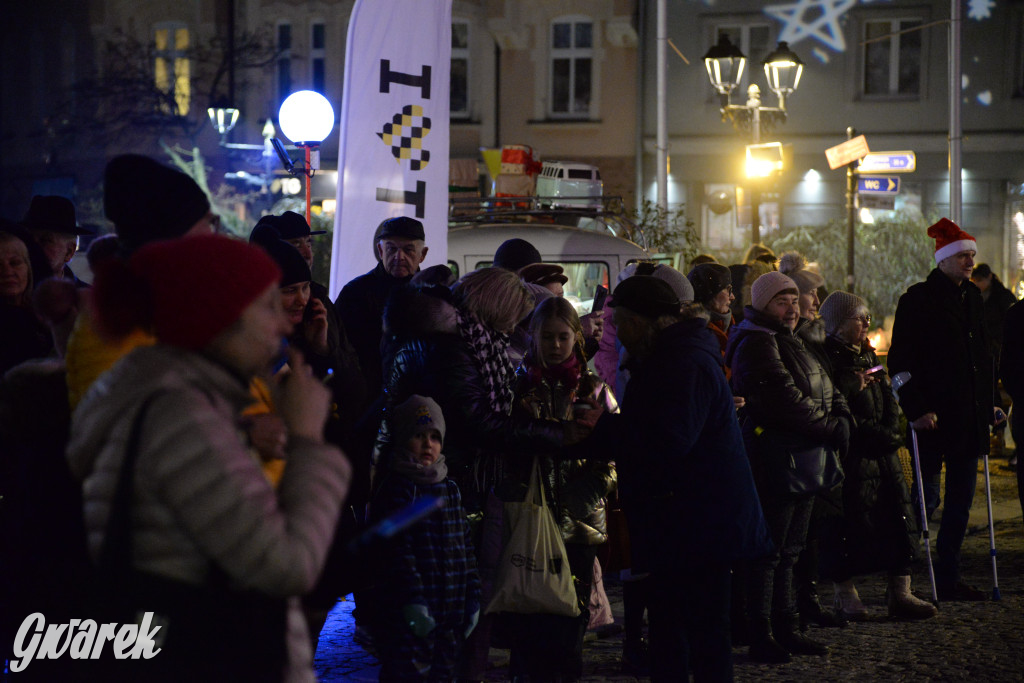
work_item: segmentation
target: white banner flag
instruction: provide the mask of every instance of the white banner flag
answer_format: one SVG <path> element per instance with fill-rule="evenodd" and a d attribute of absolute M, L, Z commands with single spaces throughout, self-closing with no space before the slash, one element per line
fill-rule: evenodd
<path fill-rule="evenodd" d="M 372 248 L 373 233 L 383 219 L 405 215 L 423 222 L 429 254 L 423 266 L 446 262 L 449 153 L 449 93 L 451 41 L 451 0 L 356 0 L 349 23 L 340 129 L 339 174 L 330 284 L 332 300 L 347 282 L 377 265 Z"/>

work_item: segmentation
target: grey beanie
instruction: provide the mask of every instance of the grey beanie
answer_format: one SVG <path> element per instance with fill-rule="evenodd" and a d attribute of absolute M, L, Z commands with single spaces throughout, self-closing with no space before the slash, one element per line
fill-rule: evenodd
<path fill-rule="evenodd" d="M 655 264 L 648 262 L 638 263 L 634 262 L 626 266 L 617 278 L 620 283 L 626 279 L 635 275 L 650 275 L 667 283 L 681 302 L 692 302 L 694 298 L 694 290 L 692 285 L 684 274 L 672 267 L 664 264 Z"/>
<path fill-rule="evenodd" d="M 754 309 L 763 310 L 775 295 L 787 289 L 791 289 L 798 294 L 800 290 L 794 280 L 778 271 L 771 271 L 758 277 L 751 286 L 751 305 Z"/>
<path fill-rule="evenodd" d="M 779 260 L 778 270 L 787 275 L 796 283 L 801 294 L 812 292 L 825 284 L 824 278 L 818 273 L 807 269 L 806 259 L 797 252 L 785 252 Z"/>
<path fill-rule="evenodd" d="M 393 408 L 390 415 L 389 424 L 391 431 L 395 436 L 397 442 L 403 442 L 423 429 L 436 429 L 440 434 L 443 442 L 446 428 L 443 414 L 439 405 L 432 398 L 414 395 L 407 400 Z"/>
<path fill-rule="evenodd" d="M 847 292 L 838 290 L 831 293 L 821 304 L 819 308 L 819 314 L 823 320 L 826 332 L 834 335 L 844 320 L 848 319 L 860 308 L 867 308 L 866 301 L 857 295 Z"/>

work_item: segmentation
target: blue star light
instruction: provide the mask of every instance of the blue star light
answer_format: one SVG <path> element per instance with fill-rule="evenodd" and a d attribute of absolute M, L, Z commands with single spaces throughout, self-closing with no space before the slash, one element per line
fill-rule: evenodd
<path fill-rule="evenodd" d="M 845 13 L 857 4 L 857 0 L 799 0 L 795 3 L 765 7 L 764 13 L 777 19 L 783 24 L 783 29 L 777 40 L 795 44 L 805 38 L 814 38 L 837 52 L 843 52 L 847 48 L 839 22 Z M 805 16 L 814 17 L 805 23 Z"/>

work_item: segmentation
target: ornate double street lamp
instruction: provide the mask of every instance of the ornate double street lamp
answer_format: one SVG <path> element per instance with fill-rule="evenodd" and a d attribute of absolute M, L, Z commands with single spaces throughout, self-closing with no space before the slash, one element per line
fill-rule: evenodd
<path fill-rule="evenodd" d="M 761 144 L 762 125 L 769 130 L 778 122 L 785 122 L 787 115 L 784 101 L 798 87 L 804 64 L 796 54 L 790 50 L 786 42 L 779 42 L 776 49 L 765 58 L 763 65 L 769 89 L 778 97 L 778 107 L 762 106 L 760 88 L 755 84 L 749 85 L 747 102 L 743 105 L 731 103 L 731 94 L 741 83 L 747 60 L 746 56 L 723 33 L 718 43 L 705 54 L 704 61 L 711 84 L 720 96 L 722 120 L 729 120 L 738 131 L 749 132 L 752 144 L 747 149 L 748 173 L 754 187 L 751 193 L 752 225 L 752 242 L 760 242 L 759 218 L 759 194 L 756 188 L 757 178 L 766 176 L 781 169 L 781 156 L 775 161 L 776 149 L 781 150 L 779 143 Z"/>
<path fill-rule="evenodd" d="M 303 90 L 291 94 L 283 102 L 279 111 L 279 122 L 283 133 L 297 146 L 305 149 L 305 160 L 302 168 L 296 168 L 279 141 L 275 139 L 274 144 L 287 170 L 294 175 L 304 175 L 306 179 L 306 222 L 311 223 L 311 179 L 320 166 L 319 144 L 332 132 L 335 119 L 333 108 L 322 94 L 309 90 Z"/>

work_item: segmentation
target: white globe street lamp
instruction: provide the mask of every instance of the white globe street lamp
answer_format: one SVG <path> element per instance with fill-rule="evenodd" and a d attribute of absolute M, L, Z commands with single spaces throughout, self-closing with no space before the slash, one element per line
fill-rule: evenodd
<path fill-rule="evenodd" d="M 335 118 L 332 106 L 322 94 L 309 90 L 303 90 L 291 94 L 283 102 L 279 111 L 279 121 L 282 132 L 297 146 L 305 149 L 305 166 L 302 173 L 306 176 L 306 222 L 311 223 L 311 200 L 310 183 L 315 171 L 320 168 L 319 149 L 320 144 L 333 130 Z"/>

